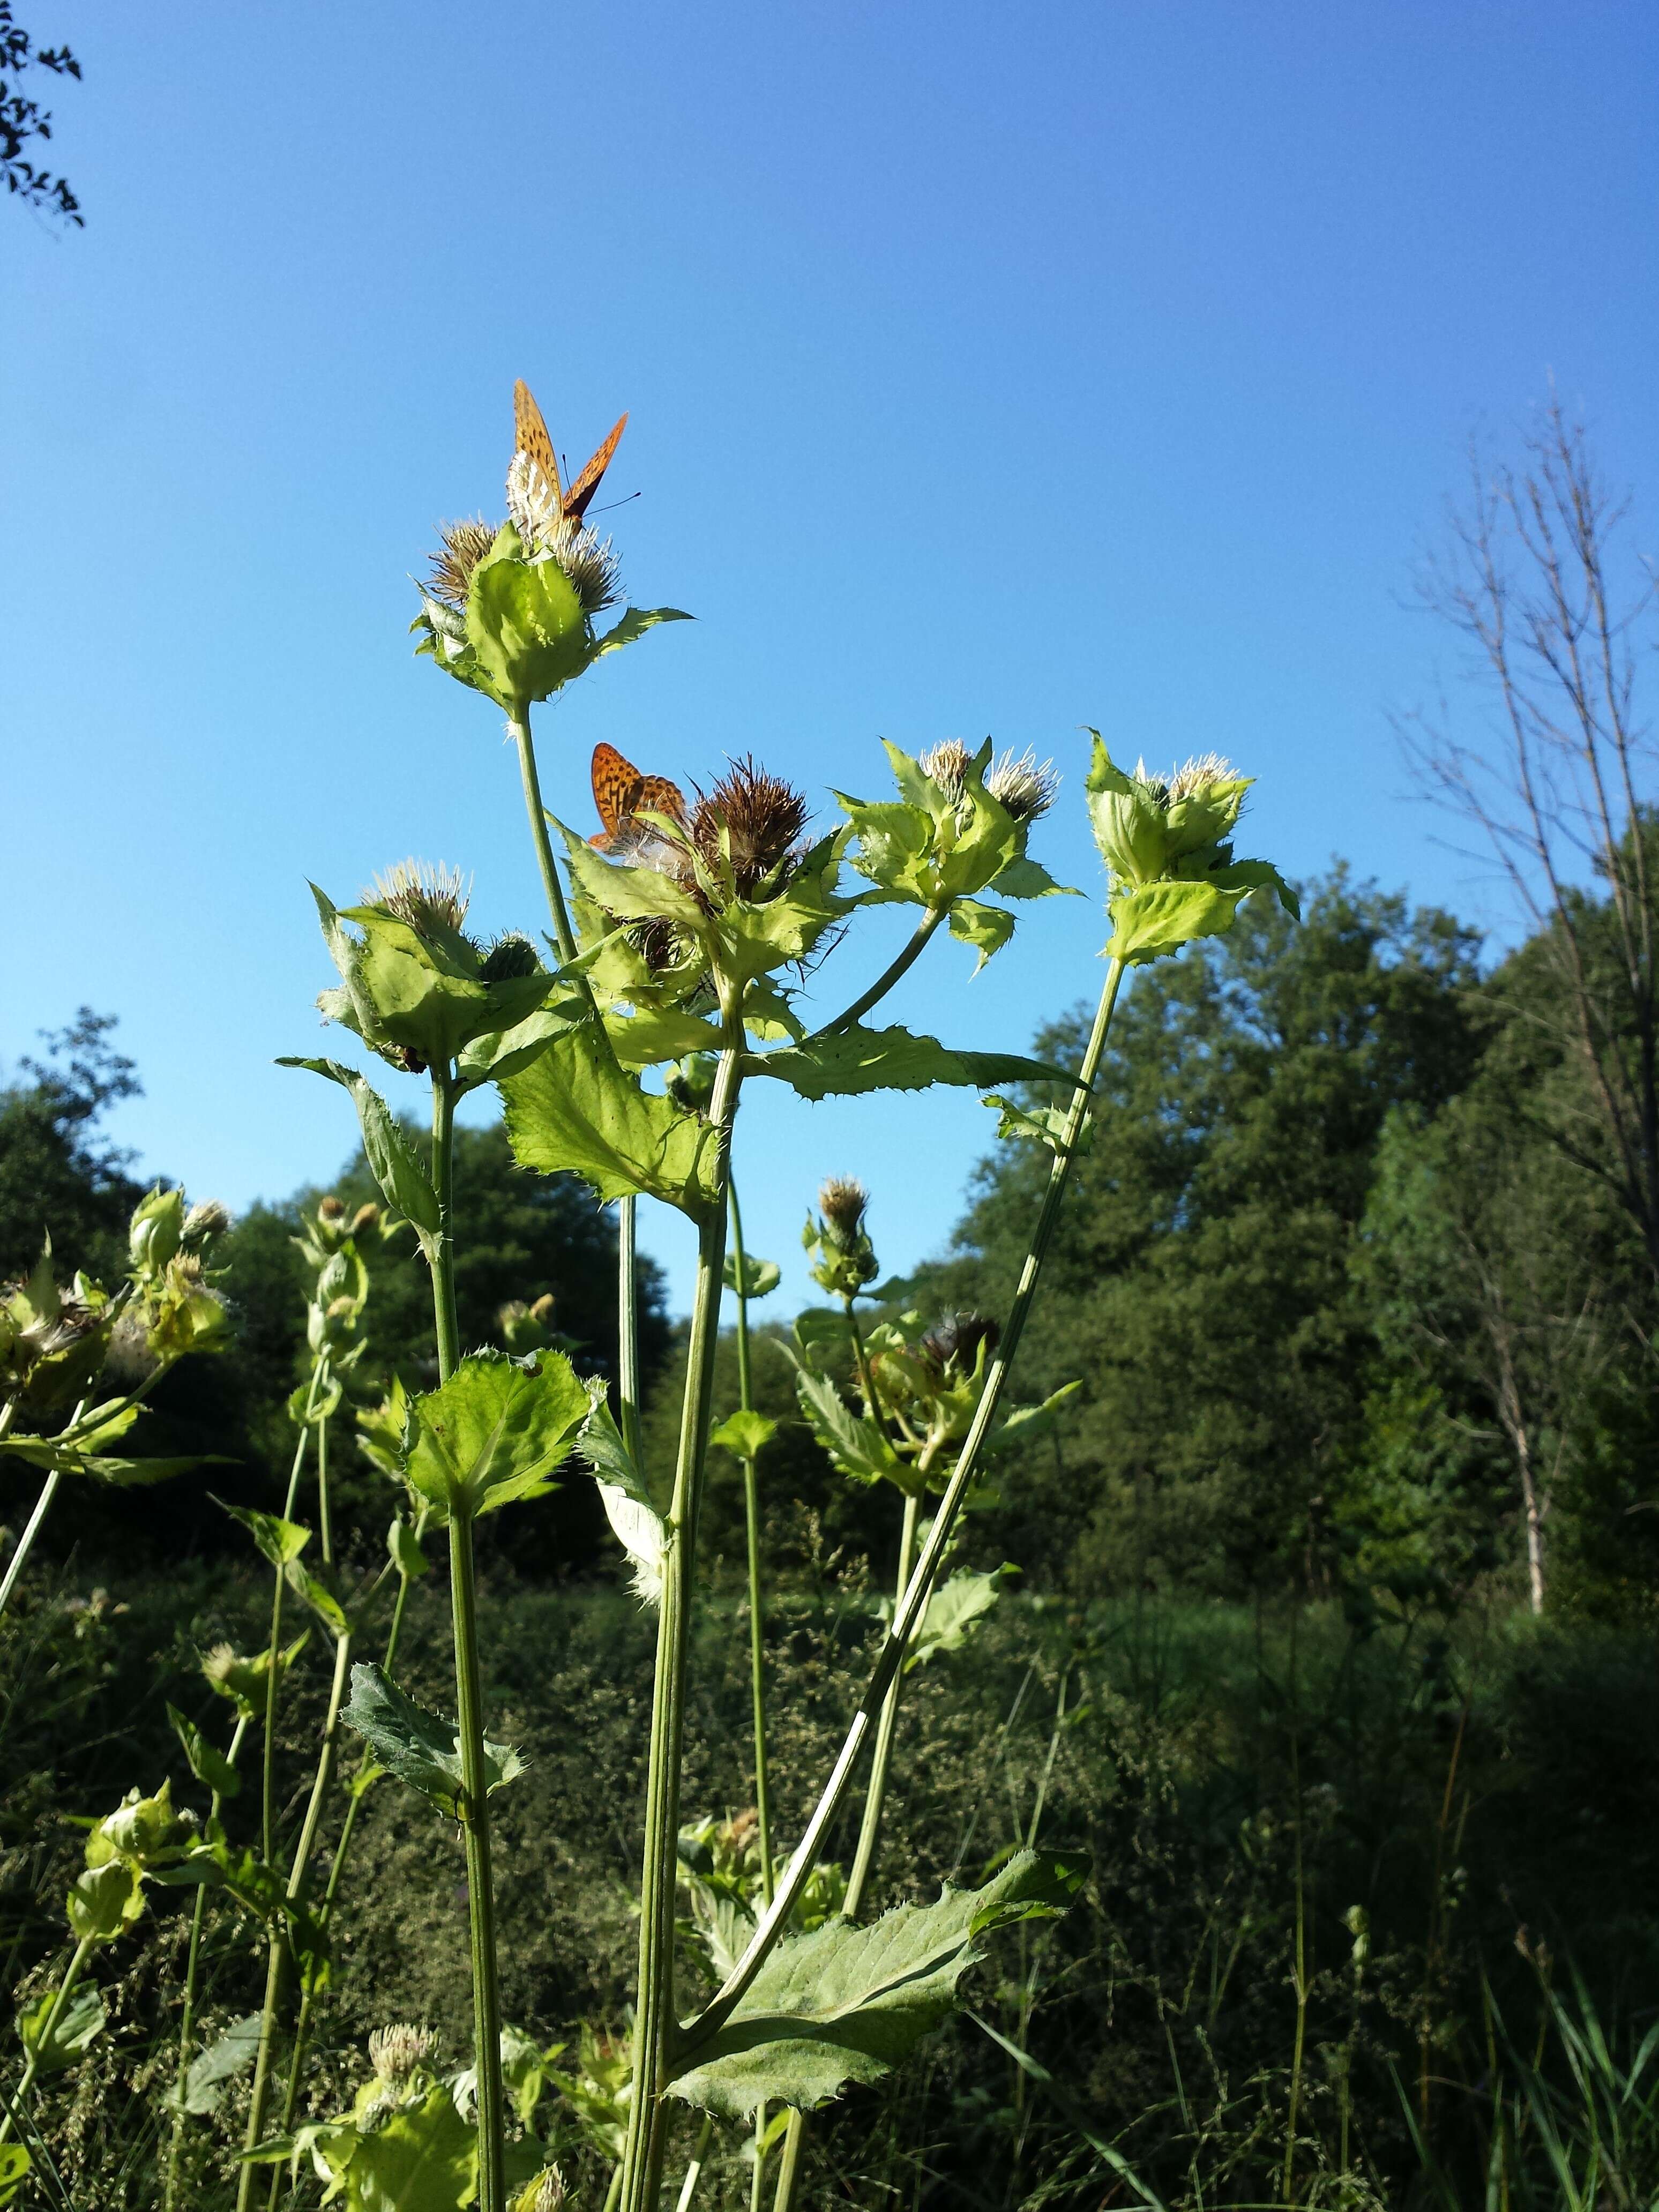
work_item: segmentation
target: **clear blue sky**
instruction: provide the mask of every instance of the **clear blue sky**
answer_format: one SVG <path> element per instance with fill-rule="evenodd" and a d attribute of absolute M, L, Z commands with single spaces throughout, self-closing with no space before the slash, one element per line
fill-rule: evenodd
<path fill-rule="evenodd" d="M 1506 431 L 1556 377 L 1588 409 L 1609 466 L 1652 488 L 1659 18 L 1649 4 L 892 4 L 447 8 L 288 0 L 138 9 L 108 0 L 26 0 L 24 21 L 81 53 L 84 84 L 46 83 L 88 228 L 69 234 L 0 204 L 0 716 L 8 927 L 0 1051 L 9 1061 L 82 1002 L 117 1012 L 148 1091 L 116 1121 L 146 1166 L 240 1205 L 331 1173 L 353 1139 L 343 1097 L 271 1059 L 322 1048 L 310 1001 L 330 980 L 304 879 L 343 896 L 409 852 L 462 865 L 486 926 L 541 920 L 511 759 L 492 710 L 410 656 L 410 584 L 437 516 L 500 507 L 514 376 L 528 377 L 573 459 L 632 410 L 612 483 L 639 496 L 612 516 L 633 599 L 698 615 L 605 665 L 540 720 L 549 797 L 586 820 L 586 759 L 599 738 L 684 779 L 750 747 L 810 788 L 880 787 L 879 734 L 915 748 L 949 734 L 1037 747 L 1067 772 L 1061 808 L 1035 849 L 1091 900 L 1047 902 L 981 980 L 948 945 L 894 1009 L 961 1043 L 1014 1045 L 1095 987 L 1098 878 L 1079 811 L 1085 721 L 1132 757 L 1219 747 L 1261 778 L 1245 846 L 1306 873 L 1342 852 L 1363 872 L 1479 915 L 1487 896 L 1409 802 L 1386 717 L 1433 687 L 1434 640 L 1397 597 L 1477 422 Z M 991 1125 L 972 1096 L 817 1106 L 757 1099 L 742 1146 L 751 1237 L 801 1295 L 798 1222 L 823 1171 L 865 1175 L 883 1263 L 902 1268 L 943 1243 Z M 642 1231 L 685 1302 L 690 1241 L 652 1208 Z M 837 957 L 841 983 L 875 972 L 893 915 Z"/>

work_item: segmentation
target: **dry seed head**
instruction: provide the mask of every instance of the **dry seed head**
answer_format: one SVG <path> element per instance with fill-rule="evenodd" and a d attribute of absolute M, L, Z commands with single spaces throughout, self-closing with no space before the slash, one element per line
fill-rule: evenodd
<path fill-rule="evenodd" d="M 826 1224 L 848 1243 L 854 1242 L 861 1232 L 869 1199 L 867 1189 L 856 1178 L 831 1176 L 822 1183 L 818 1194 L 818 1206 Z"/>
<path fill-rule="evenodd" d="M 1018 756 L 1006 750 L 992 765 L 985 778 L 986 789 L 1017 823 L 1030 823 L 1038 818 L 1053 804 L 1060 779 L 1050 761 L 1038 762 L 1030 748 Z"/>
<path fill-rule="evenodd" d="M 804 796 L 787 782 L 758 766 L 751 755 L 735 762 L 706 796 L 700 794 L 688 826 L 689 842 L 712 869 L 720 866 L 723 831 L 738 896 L 747 898 L 787 856 L 805 826 L 810 813 Z"/>
<path fill-rule="evenodd" d="M 459 611 L 465 609 L 472 574 L 494 543 L 496 529 L 480 516 L 439 525 L 440 549 L 429 556 L 429 573 L 425 587 L 430 597 Z"/>
<path fill-rule="evenodd" d="M 395 2023 L 371 2032 L 368 2043 L 368 2053 L 376 2077 L 389 2084 L 398 2084 L 430 2060 L 437 2046 L 437 2034 L 429 2028 L 405 2023 Z"/>
<path fill-rule="evenodd" d="M 419 934 L 434 926 L 459 933 L 465 921 L 470 900 L 469 888 L 459 870 L 411 860 L 399 862 L 374 878 L 372 892 L 365 894 L 364 903 L 376 903 Z"/>

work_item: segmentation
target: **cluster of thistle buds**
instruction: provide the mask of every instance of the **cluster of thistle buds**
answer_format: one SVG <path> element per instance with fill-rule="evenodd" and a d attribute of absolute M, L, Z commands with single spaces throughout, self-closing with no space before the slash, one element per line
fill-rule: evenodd
<path fill-rule="evenodd" d="M 829 1177 L 818 1190 L 818 1216 L 809 1214 L 801 1233 L 804 1249 L 817 1255 L 810 1270 L 813 1279 L 826 1291 L 849 1301 L 861 1293 L 879 1272 L 878 1263 L 864 1222 L 870 1196 L 863 1184 L 850 1177 Z"/>
<path fill-rule="evenodd" d="M 351 1212 L 337 1194 L 325 1195 L 294 1241 L 315 1273 L 307 1308 L 307 1341 L 313 1354 L 330 1347 L 336 1367 L 345 1364 L 338 1352 L 356 1335 L 368 1294 L 368 1275 L 360 1245 L 371 1233 L 387 1233 L 388 1224 L 380 1206 L 369 1201 Z M 364 1348 L 361 1341 L 351 1348 L 349 1358 L 355 1359 Z"/>

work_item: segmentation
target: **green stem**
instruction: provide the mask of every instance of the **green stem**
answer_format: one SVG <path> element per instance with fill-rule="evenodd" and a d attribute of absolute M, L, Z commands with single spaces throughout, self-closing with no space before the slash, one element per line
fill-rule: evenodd
<path fill-rule="evenodd" d="M 1002 1338 L 988 1366 L 983 1389 L 955 1468 L 866 1689 L 781 1887 L 743 1954 L 715 1996 L 682 2033 L 682 2058 L 726 2021 L 784 1930 L 817 1861 L 828 1830 L 841 1808 L 866 1740 L 878 1726 L 888 1686 L 897 1673 L 949 1543 L 1019 1344 L 1057 1222 L 1073 1158 L 1088 1119 L 1091 1096 L 1102 1060 L 1122 975 L 1122 963 L 1114 960 L 1109 969 L 1074 1094 L 1054 1154 L 1050 1176 Z"/>
<path fill-rule="evenodd" d="M 266 1982 L 244 2148 L 251 2152 L 263 2139 L 269 2100 L 277 2014 L 281 1997 L 285 1956 L 284 1932 L 279 1917 L 270 1923 Z M 262 1767 L 261 1845 L 265 1866 L 275 1873 L 275 1765 L 284 1574 L 280 1567 L 274 1571 L 271 1621 L 269 1640 Z M 326 1348 L 314 1357 L 282 1517 L 291 1520 L 295 1512 L 313 1415 L 327 1370 Z M 257 2169 L 244 2162 L 238 2174 L 236 2212 L 249 2212 Z"/>
<path fill-rule="evenodd" d="M 949 905 L 927 908 L 902 951 L 871 986 L 837 1016 L 813 1032 L 805 1042 L 811 1044 L 830 1036 L 853 1025 L 893 988 L 919 957 L 949 911 Z"/>
<path fill-rule="evenodd" d="M 174 2099 L 173 2121 L 164 2197 L 165 2212 L 175 2212 L 185 2117 L 184 2100 L 194 2037 L 201 1946 L 204 1929 L 208 1889 L 204 1883 L 198 1888 L 193 1907 L 183 1996 Z M 247 1715 L 240 1715 L 227 1754 L 227 1764 L 234 1770 L 249 1723 Z M 216 1789 L 212 1794 L 209 1815 L 209 1826 L 220 1817 L 222 1798 Z"/>
<path fill-rule="evenodd" d="M 709 1111 L 716 1133 L 716 1198 L 702 1218 L 682 1422 L 667 1529 L 653 1693 L 642 1875 L 639 1980 L 635 2021 L 634 2088 L 623 2168 L 621 2212 L 656 2212 L 664 2154 L 662 2106 L 677 2039 L 674 1977 L 680 1771 L 690 1646 L 690 1601 L 712 1397 L 725 1248 L 732 1125 L 738 1099 L 741 1030 L 738 1017 L 728 1012 L 726 1044 L 721 1054 Z"/>
<path fill-rule="evenodd" d="M 750 1644 L 751 1705 L 757 1810 L 764 1903 L 771 1903 L 774 1882 L 765 1724 L 764 1623 L 763 1612 L 757 1462 L 749 1455 L 742 1461 L 744 1492 Z M 746 1285 L 746 1260 L 738 1197 L 734 1180 L 728 1186 L 732 1241 L 738 1279 L 736 1338 L 741 1410 L 754 1411 Z"/>
<path fill-rule="evenodd" d="M 459 1362 L 459 1340 L 455 1289 L 453 1219 L 453 1121 L 455 1091 L 448 1069 L 432 1068 L 432 1176 L 439 1220 L 431 1265 L 436 1344 L 440 1382 L 447 1381 Z"/>
<path fill-rule="evenodd" d="M 636 1249 L 636 1198 L 630 1194 L 621 1198 L 618 1206 L 618 1393 L 619 1426 L 625 1446 L 636 1468 L 642 1469 L 643 1463 L 641 1425 Z"/>
<path fill-rule="evenodd" d="M 453 1619 L 459 1735 L 462 1772 L 462 1822 L 465 1844 L 473 1985 L 479 2164 L 478 2212 L 504 2212 L 506 2199 L 504 2166 L 505 2104 L 501 2058 L 501 2032 L 489 1808 L 484 1762 L 482 1675 L 477 1632 L 476 1576 L 471 1512 L 457 1510 L 452 1515 L 450 1532 L 451 1592 Z"/>
<path fill-rule="evenodd" d="M 13 2112 L 22 2107 L 39 2073 L 40 2054 L 50 2048 L 52 2038 L 97 1939 L 89 1936 L 80 1941 L 61 1981 L 53 2002 L 40 2027 L 9 2109 L 0 2118 L 0 2143 L 8 2139 L 11 2130 Z"/>
<path fill-rule="evenodd" d="M 554 927 L 554 933 L 561 960 L 568 963 L 577 957 L 576 943 L 558 877 L 542 798 L 527 708 L 522 715 L 510 719 L 508 726 L 518 750 L 525 800 L 543 885 Z"/>
<path fill-rule="evenodd" d="M 902 1670 L 895 1670 L 883 1703 L 856 1852 L 842 1911 L 844 1917 L 855 1920 L 862 1908 L 873 1864 L 895 1735 Z M 913 1567 L 920 1499 L 914 1492 L 905 1497 L 896 1583 L 896 1607 L 902 1601 Z"/>
<path fill-rule="evenodd" d="M 713 2131 L 712 2116 L 705 2113 L 692 2155 L 685 2172 L 675 2212 L 688 2212 L 696 2193 Z"/>
<path fill-rule="evenodd" d="M 777 2186 L 774 2202 L 774 2212 L 793 2212 L 799 2190 L 801 2162 L 805 2136 L 805 2115 L 798 2110 L 793 2112 L 787 2130 L 780 2163 Z"/>
<path fill-rule="evenodd" d="M 62 1478 L 60 1470 L 54 1469 L 47 1475 L 39 1498 L 0 1582 L 0 1613 L 3 1613 L 36 1538 L 54 1499 Z"/>

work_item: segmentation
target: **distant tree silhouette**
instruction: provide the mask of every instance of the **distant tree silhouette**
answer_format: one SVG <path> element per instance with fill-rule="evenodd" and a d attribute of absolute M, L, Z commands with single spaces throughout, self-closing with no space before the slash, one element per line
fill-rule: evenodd
<path fill-rule="evenodd" d="M 48 141 L 52 136 L 51 112 L 17 88 L 17 81 L 30 68 L 42 68 L 58 75 L 81 78 L 81 64 L 67 46 L 35 47 L 29 33 L 15 22 L 11 0 L 0 0 L 0 169 L 9 191 L 77 227 L 85 227 L 77 198 L 63 176 L 55 176 L 26 158 L 25 149 L 33 140 Z"/>

